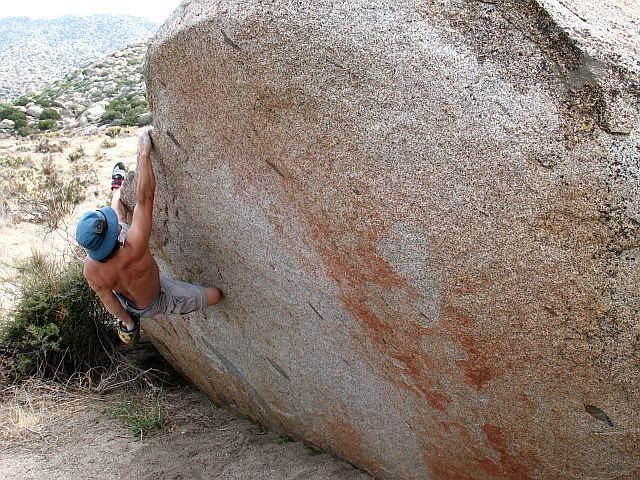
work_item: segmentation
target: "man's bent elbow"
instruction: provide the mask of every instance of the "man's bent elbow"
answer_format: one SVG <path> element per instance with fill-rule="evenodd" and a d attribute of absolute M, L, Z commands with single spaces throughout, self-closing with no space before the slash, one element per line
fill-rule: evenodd
<path fill-rule="evenodd" d="M 150 194 L 141 194 L 143 195 L 138 194 L 136 198 L 136 206 L 141 208 L 142 209 L 152 208 L 153 207 L 154 199 L 154 194 L 152 193 Z"/>

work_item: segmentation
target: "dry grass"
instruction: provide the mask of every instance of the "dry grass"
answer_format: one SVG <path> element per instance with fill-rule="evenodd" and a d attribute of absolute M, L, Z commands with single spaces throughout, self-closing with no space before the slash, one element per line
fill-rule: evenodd
<path fill-rule="evenodd" d="M 123 405 L 123 397 L 140 409 L 143 416 L 161 410 L 163 417 L 173 419 L 158 426 L 171 430 L 177 418 L 184 420 L 185 414 L 179 406 L 172 408 L 171 403 L 180 402 L 181 394 L 166 393 L 160 385 L 163 373 L 153 369 L 143 370 L 129 362 L 123 355 L 118 354 L 110 368 L 94 369 L 88 372 L 75 374 L 64 383 L 49 381 L 35 376 L 19 382 L 12 382 L 0 364 L 0 445 L 18 445 L 26 449 L 48 447 L 57 443 L 58 437 L 54 433 L 56 424 L 88 408 L 95 408 L 96 404 L 105 405 L 112 409 Z M 207 417 L 199 412 L 190 412 L 191 419 L 202 421 Z"/>
<path fill-rule="evenodd" d="M 72 428 L 84 428 L 78 416 L 87 410 L 107 415 L 127 427 L 134 436 L 162 435 L 172 432 L 184 425 L 200 425 L 204 430 L 217 426 L 216 406 L 190 387 L 162 386 L 162 377 L 168 373 L 151 369 L 143 370 L 121 358 L 116 367 L 108 371 L 79 374 L 71 378 L 64 384 L 33 377 L 25 381 L 8 384 L 0 366 L 0 449 L 15 447 L 31 451 L 43 451 L 66 441 Z"/>
<path fill-rule="evenodd" d="M 90 396 L 76 394 L 57 384 L 45 382 L 35 378 L 25 382 L 18 384 L 4 386 L 0 392 L 0 443 L 6 442 L 17 443 L 24 446 L 39 444 L 54 445 L 58 439 L 50 430 L 51 424 L 61 415 L 67 415 L 75 413 L 79 409 L 86 408 L 86 402 L 90 400 Z"/>
<path fill-rule="evenodd" d="M 0 228 L 4 226 L 9 225 L 14 223 L 14 216 L 9 207 L 9 203 L 5 196 L 4 192 L 0 192 Z"/>

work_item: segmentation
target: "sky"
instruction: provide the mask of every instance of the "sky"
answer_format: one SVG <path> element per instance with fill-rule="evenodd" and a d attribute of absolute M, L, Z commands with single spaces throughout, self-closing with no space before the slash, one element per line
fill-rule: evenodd
<path fill-rule="evenodd" d="M 0 18 L 12 16 L 25 16 L 33 18 L 54 18 L 66 15 L 73 15 L 84 16 L 96 14 L 130 15 L 147 17 L 159 23 L 163 22 L 181 2 L 181 0 L 16 0 L 0 0 Z"/>

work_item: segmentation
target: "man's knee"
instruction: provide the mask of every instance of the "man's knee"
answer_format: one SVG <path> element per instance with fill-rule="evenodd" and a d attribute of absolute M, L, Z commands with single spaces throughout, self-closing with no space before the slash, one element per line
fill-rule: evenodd
<path fill-rule="evenodd" d="M 205 288 L 207 299 L 207 305 L 210 306 L 215 305 L 220 302 L 223 297 L 222 291 L 220 289 L 213 287 L 207 287 L 209 288 Z"/>

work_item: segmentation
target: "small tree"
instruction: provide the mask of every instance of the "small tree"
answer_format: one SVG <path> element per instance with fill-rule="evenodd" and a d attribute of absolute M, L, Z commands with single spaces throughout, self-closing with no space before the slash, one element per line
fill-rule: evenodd
<path fill-rule="evenodd" d="M 40 120 L 38 123 L 38 128 L 41 130 L 50 130 L 54 128 L 56 123 L 55 120 L 51 119 L 43 119 L 45 120 Z"/>
<path fill-rule="evenodd" d="M 25 113 L 18 110 L 10 105 L 4 104 L 0 104 L 0 120 L 8 119 L 14 121 L 16 130 L 17 129 L 27 126 L 27 117 Z"/>
<path fill-rule="evenodd" d="M 25 96 L 22 96 L 20 97 L 14 101 L 13 100 L 13 105 L 18 106 L 25 106 L 31 101 L 29 97 Z"/>
<path fill-rule="evenodd" d="M 56 110 L 52 108 L 45 108 L 41 114 L 39 119 L 42 121 L 42 120 L 46 120 L 50 119 L 54 120 L 58 120 L 61 118 L 59 112 Z"/>

